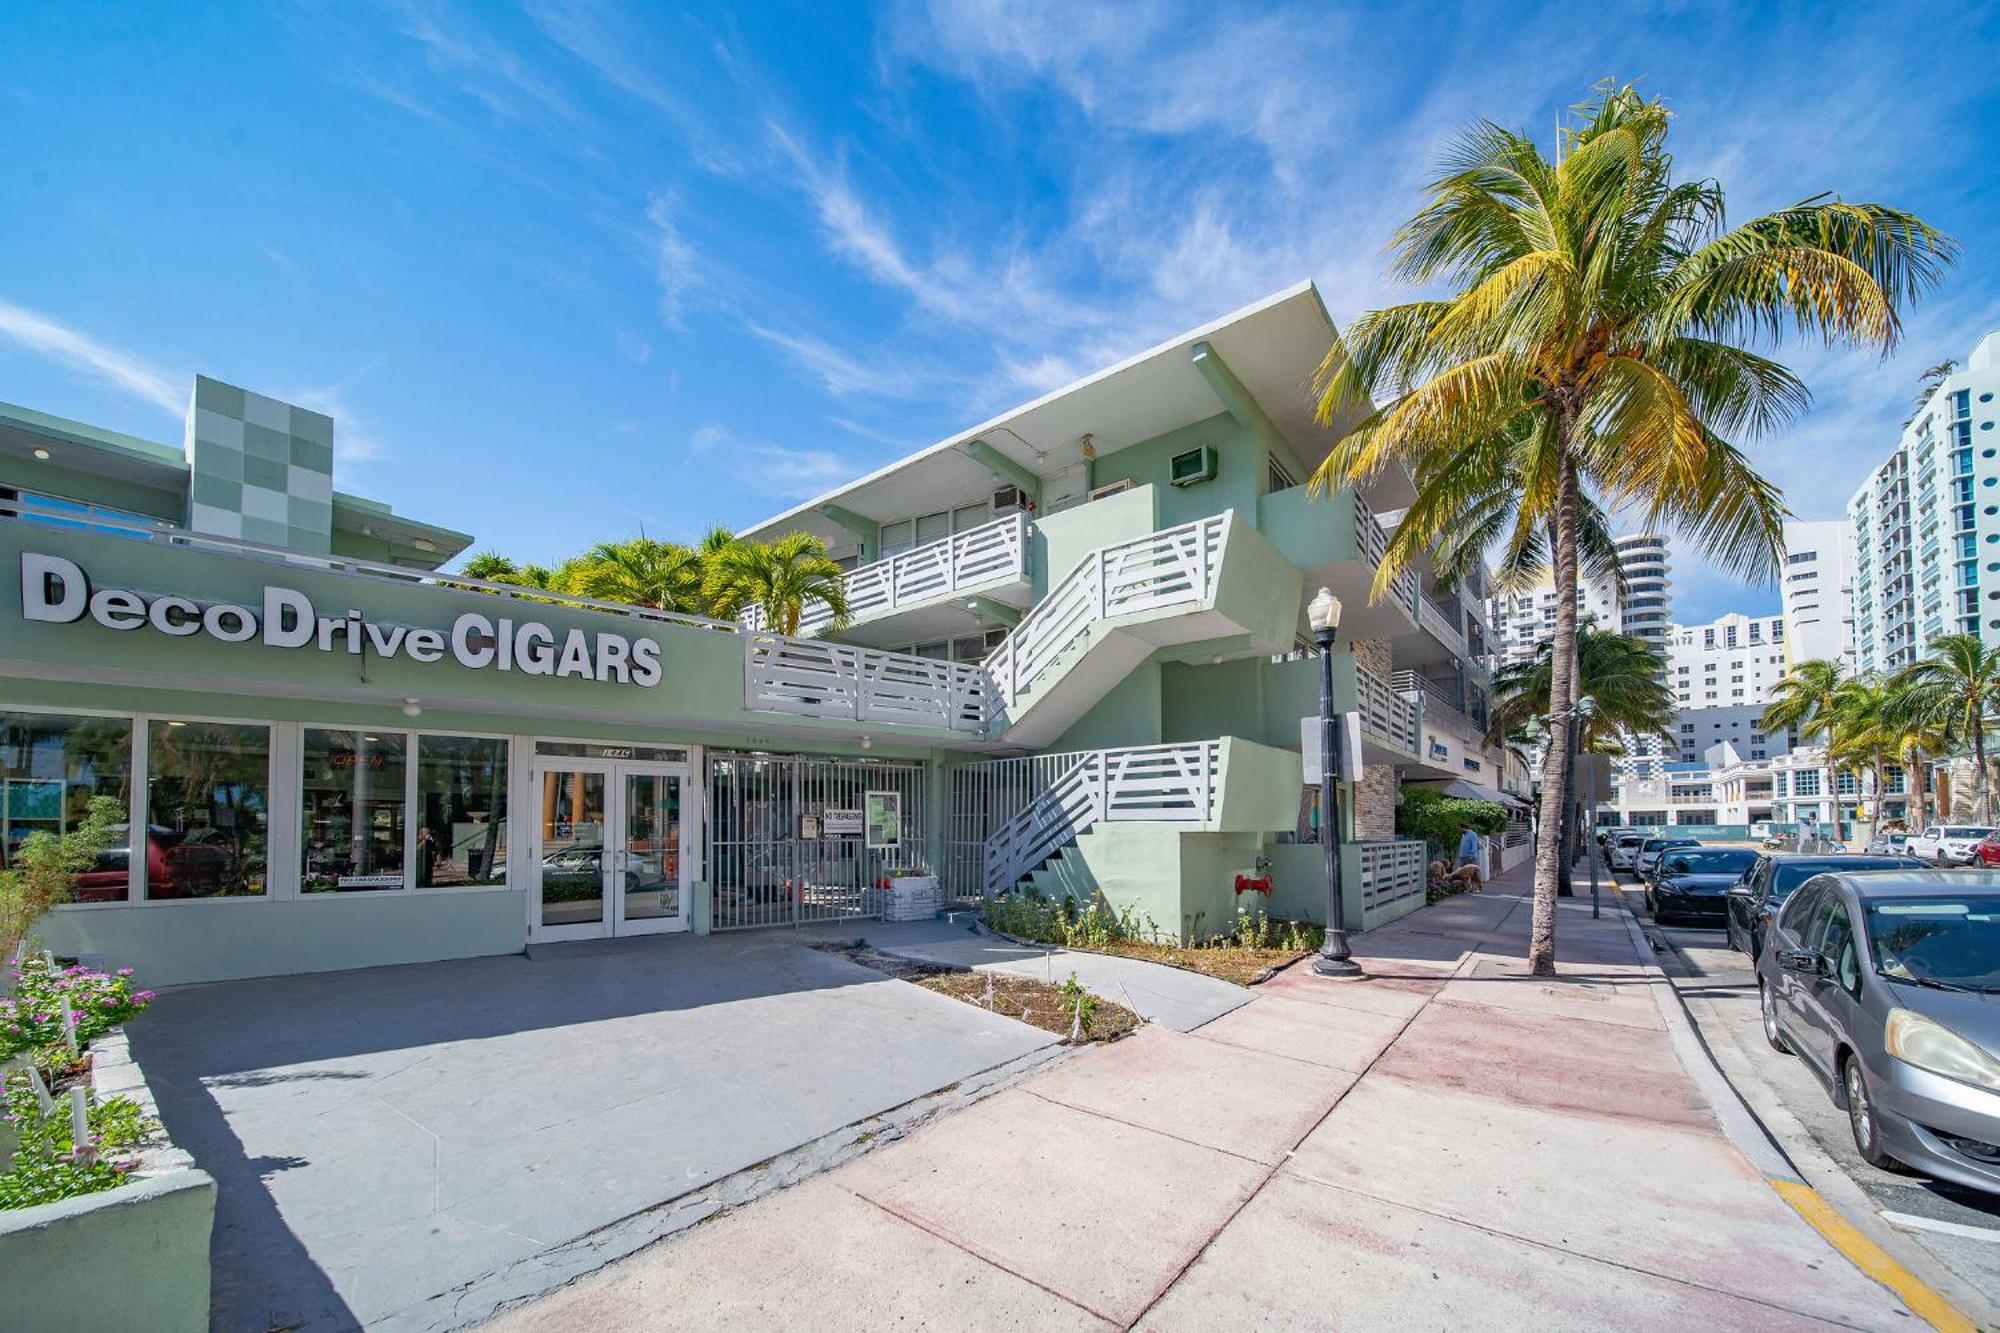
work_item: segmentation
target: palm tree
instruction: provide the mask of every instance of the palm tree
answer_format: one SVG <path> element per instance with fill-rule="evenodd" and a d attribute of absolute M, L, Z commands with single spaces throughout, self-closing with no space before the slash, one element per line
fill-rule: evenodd
<path fill-rule="evenodd" d="M 1863 841 L 1871 839 L 1881 823 L 1880 803 L 1886 792 L 1886 770 L 1898 744 L 1897 728 L 1890 722 L 1890 710 L 1896 704 L 1897 692 L 1893 687 L 1878 680 L 1857 678 L 1844 681 L 1835 692 L 1826 724 L 1828 759 L 1835 772 L 1869 773 L 1875 812 Z"/>
<path fill-rule="evenodd" d="M 1928 656 L 1903 669 L 1891 681 L 1897 697 L 1895 715 L 1902 723 L 1932 728 L 1947 749 L 1970 748 L 1974 761 L 1979 823 L 1992 824 L 1993 806 L 1985 734 L 2000 709 L 2000 648 L 1987 648 L 1976 634 L 1943 635 L 1930 640 Z"/>
<path fill-rule="evenodd" d="M 1933 758 L 1948 749 L 1947 739 L 1941 728 L 1906 718 L 1892 681 L 1890 706 L 1885 710 L 1885 722 L 1892 739 L 1892 750 L 1906 775 L 1910 800 L 1908 825 L 1913 830 L 1921 829 L 1928 821 L 1928 776 Z"/>
<path fill-rule="evenodd" d="M 619 541 L 597 543 L 586 553 L 575 591 L 591 598 L 688 614 L 704 614 L 702 561 L 694 549 L 680 544 L 641 536 Z"/>
<path fill-rule="evenodd" d="M 487 549 L 468 558 L 461 568 L 460 573 L 471 578 L 493 581 L 518 573 L 518 566 L 511 558 L 495 550 Z"/>
<path fill-rule="evenodd" d="M 1902 425 L 1906 429 L 1924 409 L 1937 389 L 1958 367 L 1956 359 L 1948 358 L 1922 371 L 1919 389 L 1910 411 Z"/>
<path fill-rule="evenodd" d="M 1728 437 L 1753 438 L 1787 422 L 1810 400 L 1805 385 L 1781 365 L 1739 345 L 1795 331 L 1890 349 L 1900 334 L 1898 307 L 1932 285 L 1954 252 L 1953 242 L 1907 212 L 1819 196 L 1726 230 L 1719 183 L 1674 180 L 1666 106 L 1629 86 L 1606 86 L 1561 130 L 1554 164 L 1528 138 L 1483 120 L 1462 136 L 1429 188 L 1429 201 L 1393 240 L 1397 275 L 1451 293 L 1361 315 L 1322 363 L 1318 415 L 1323 424 L 1352 423 L 1312 477 L 1314 490 L 1361 483 L 1390 467 L 1406 467 L 1419 488 L 1376 574 L 1375 595 L 1464 520 L 1469 506 L 1507 486 L 1515 497 L 1508 549 L 1548 539 L 1558 593 L 1551 691 L 1553 735 L 1543 763 L 1543 826 L 1558 826 L 1566 783 L 1577 627 L 1578 512 L 1593 492 L 1610 509 L 1636 508 L 1650 527 L 1678 526 L 1721 567 L 1748 578 L 1772 574 L 1782 547 L 1783 500 Z M 1530 962 L 1536 974 L 1552 974 L 1559 847 L 1546 838 L 1537 849 Z"/>
<path fill-rule="evenodd" d="M 1838 718 L 1842 693 L 1852 682 L 1839 662 L 1823 659 L 1813 659 L 1796 664 L 1772 689 L 1770 698 L 1759 720 L 1760 727 L 1765 733 L 1795 731 L 1803 740 L 1827 736 Z"/>
<path fill-rule="evenodd" d="M 830 610 L 833 630 L 844 629 L 849 617 L 843 569 L 828 555 L 824 541 L 811 533 L 793 531 L 769 543 L 738 541 L 719 550 L 708 573 L 708 597 L 721 614 L 735 616 L 753 604 L 762 610 L 765 626 L 779 633 L 796 636 L 806 603 L 816 601 Z"/>
<path fill-rule="evenodd" d="M 1640 639 L 1584 625 L 1577 631 L 1576 644 L 1580 696 L 1590 696 L 1596 707 L 1579 732 L 1578 749 L 1588 752 L 1622 753 L 1627 736 L 1654 735 L 1671 740 L 1675 709 L 1673 693 L 1662 677 L 1662 658 Z M 1496 674 L 1486 744 L 1497 747 L 1549 714 L 1553 675 L 1553 642 L 1543 641 L 1532 659 L 1510 664 Z"/>

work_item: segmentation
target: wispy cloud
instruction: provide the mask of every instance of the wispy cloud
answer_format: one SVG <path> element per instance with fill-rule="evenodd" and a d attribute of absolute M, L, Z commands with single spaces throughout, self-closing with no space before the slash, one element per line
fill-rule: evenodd
<path fill-rule="evenodd" d="M 36 311 L 0 300 L 0 337 L 98 383 L 155 406 L 176 419 L 185 418 L 192 377 L 173 374 L 136 353 L 112 345 Z"/>
<path fill-rule="evenodd" d="M 572 124 L 584 119 L 572 100 L 531 62 L 499 41 L 478 23 L 441 3 L 407 0 L 397 6 L 400 31 L 420 45 L 432 70 L 496 116 L 523 122 L 552 117 Z"/>
<path fill-rule="evenodd" d="M 819 495 L 853 476 L 857 470 L 856 462 L 827 449 L 790 447 L 755 438 L 743 438 L 721 424 L 710 422 L 697 427 L 689 437 L 688 450 L 695 457 L 715 460 L 743 486 L 756 493 L 787 500 L 803 500 Z"/>
<path fill-rule="evenodd" d="M 671 195 L 662 193 L 653 196 L 647 204 L 646 218 L 651 230 L 653 276 L 658 289 L 658 312 L 663 323 L 676 330 L 683 328 L 684 305 L 688 295 L 700 282 L 701 274 L 695 250 L 682 235 L 676 216 L 675 200 Z"/>

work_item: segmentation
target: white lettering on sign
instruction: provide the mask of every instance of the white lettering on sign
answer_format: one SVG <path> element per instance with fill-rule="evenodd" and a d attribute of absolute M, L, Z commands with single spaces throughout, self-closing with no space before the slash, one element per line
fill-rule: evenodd
<path fill-rule="evenodd" d="M 558 632 L 545 624 L 469 612 L 458 615 L 449 632 L 370 621 L 358 609 L 346 608 L 338 615 L 321 615 L 306 593 L 280 586 L 265 586 L 258 607 L 222 602 L 201 603 L 179 594 L 149 596 L 126 588 L 93 589 L 84 570 L 71 559 L 26 551 L 21 554 L 21 615 L 25 621 L 67 625 L 88 617 L 102 627 L 123 632 L 148 628 L 172 637 L 205 636 L 226 643 L 260 642 L 267 647 L 359 654 L 368 649 L 384 659 L 402 656 L 422 665 L 449 659 L 468 669 L 490 669 L 653 687 L 663 680 L 659 643 L 651 638 L 577 629 Z"/>

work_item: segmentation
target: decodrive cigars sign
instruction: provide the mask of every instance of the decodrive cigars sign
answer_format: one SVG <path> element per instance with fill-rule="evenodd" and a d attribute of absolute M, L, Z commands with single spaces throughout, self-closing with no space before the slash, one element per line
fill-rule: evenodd
<path fill-rule="evenodd" d="M 25 621 L 68 625 L 88 618 L 114 631 L 152 631 L 178 639 L 200 635 L 231 644 L 257 642 L 269 647 L 407 659 L 428 665 L 449 657 L 462 667 L 654 687 L 662 677 L 658 642 L 605 631 L 557 631 L 540 622 L 469 612 L 458 615 L 449 632 L 370 621 L 358 608 L 324 615 L 303 591 L 267 584 L 257 606 L 194 599 L 179 594 L 146 594 L 123 588 L 93 588 L 81 565 L 61 557 L 25 551 L 21 556 L 22 617 Z"/>

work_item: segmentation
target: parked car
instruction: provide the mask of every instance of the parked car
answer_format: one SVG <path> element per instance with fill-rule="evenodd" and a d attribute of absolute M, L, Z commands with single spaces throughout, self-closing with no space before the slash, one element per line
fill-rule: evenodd
<path fill-rule="evenodd" d="M 1629 826 L 1618 826 L 1600 829 L 1595 836 L 1602 850 L 1608 854 L 1609 850 L 1622 835 L 1636 834 L 1640 831 Z"/>
<path fill-rule="evenodd" d="M 1636 860 L 1640 850 L 1646 840 L 1646 834 L 1634 831 L 1620 833 L 1607 847 L 1607 861 L 1610 869 L 1632 871 L 1636 870 Z"/>
<path fill-rule="evenodd" d="M 1764 1034 L 1775 1049 L 1800 1056 L 1847 1115 L 1856 1147 L 1865 1160 L 1881 1168 L 1912 1167 L 1943 1181 L 2000 1194 L 2000 1001 L 2000 872 L 1950 875 L 1920 870 L 1901 873 L 1825 873 L 1808 880 L 1779 913 L 1757 970 Z"/>
<path fill-rule="evenodd" d="M 1887 855 L 1898 855 L 1905 854 L 1912 835 L 1906 832 L 1879 832 L 1869 839 L 1864 849 L 1868 854 Z"/>
<path fill-rule="evenodd" d="M 1923 864 L 1908 856 L 1869 856 L 1862 854 L 1834 854 L 1765 852 L 1728 893 L 1725 900 L 1727 941 L 1730 947 L 1757 959 L 1768 935 L 1770 921 L 1800 885 L 1815 875 L 1835 871 L 1860 872 L 1921 869 Z"/>
<path fill-rule="evenodd" d="M 1663 853 L 1671 848 L 1697 847 L 1701 845 L 1698 840 L 1691 838 L 1678 838 L 1656 837 L 1645 840 L 1635 861 L 1635 873 L 1643 880 L 1650 880 Z"/>
<path fill-rule="evenodd" d="M 1975 850 L 1975 863 L 1981 867 L 1989 867 L 2000 866 L 2000 831 L 1996 831 L 1983 839 Z"/>
<path fill-rule="evenodd" d="M 1976 858 L 1976 850 L 1980 842 L 1996 830 L 1990 826 L 1933 824 L 1909 839 L 1905 849 L 1908 855 L 1937 866 L 1962 866 L 1971 864 Z"/>
<path fill-rule="evenodd" d="M 1644 896 L 1648 910 L 1659 924 L 1690 920 L 1721 925 L 1726 920 L 1726 893 L 1758 859 L 1758 852 L 1748 849 L 1709 847 L 1669 849 L 1660 861 L 1660 867 Z"/>

